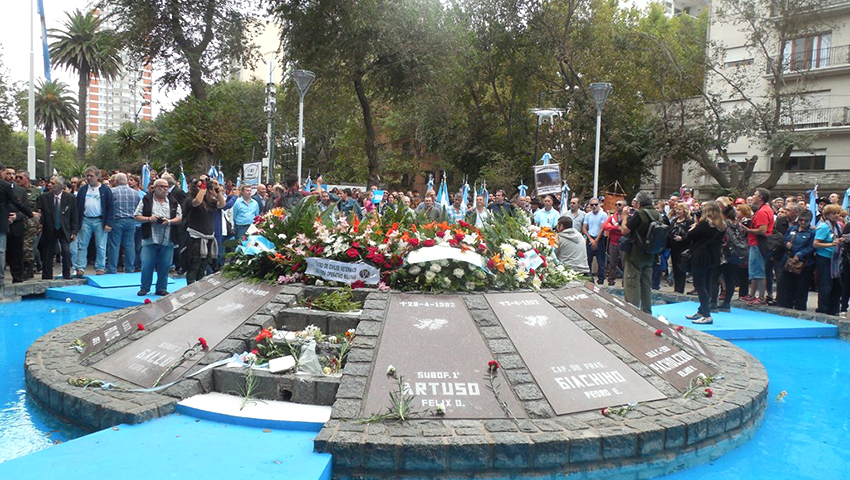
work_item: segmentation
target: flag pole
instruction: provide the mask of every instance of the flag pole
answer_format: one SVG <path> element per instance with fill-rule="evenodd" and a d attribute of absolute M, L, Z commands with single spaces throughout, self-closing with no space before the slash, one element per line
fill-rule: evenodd
<path fill-rule="evenodd" d="M 32 178 L 38 178 L 36 172 L 36 158 L 35 135 L 35 115 L 34 74 L 34 44 L 33 40 L 34 34 L 34 0 L 30 0 L 30 54 L 29 77 L 28 102 L 28 136 L 27 159 L 27 168 Z M 45 172 L 45 176 L 49 176 L 49 172 Z"/>

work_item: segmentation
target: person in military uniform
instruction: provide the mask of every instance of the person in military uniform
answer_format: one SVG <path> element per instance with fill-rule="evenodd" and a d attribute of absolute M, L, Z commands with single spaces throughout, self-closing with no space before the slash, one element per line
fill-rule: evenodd
<path fill-rule="evenodd" d="M 40 261 L 40 256 L 36 246 L 41 233 L 41 223 L 39 213 L 35 212 L 32 218 L 27 218 L 24 223 L 23 257 L 24 279 L 30 279 L 34 278 L 34 272 L 41 270 Z M 26 191 L 26 200 L 27 206 L 34 210 L 36 202 L 43 190 L 39 187 L 31 184 L 29 173 L 27 170 L 19 170 L 16 175 L 15 181 L 20 187 Z"/>

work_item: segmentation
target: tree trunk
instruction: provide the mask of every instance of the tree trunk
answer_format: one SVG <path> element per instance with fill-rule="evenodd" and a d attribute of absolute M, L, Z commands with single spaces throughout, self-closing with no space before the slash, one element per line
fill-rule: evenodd
<path fill-rule="evenodd" d="M 362 109 L 365 128 L 366 132 L 365 149 L 368 161 L 368 181 L 367 186 L 378 185 L 379 166 L 376 136 L 370 102 L 365 92 L 362 82 L 362 75 L 359 75 L 354 78 L 354 85 L 356 93 Z"/>
<path fill-rule="evenodd" d="M 45 128 L 45 144 L 46 148 L 45 159 L 45 178 L 51 178 L 52 174 L 52 159 L 50 154 L 51 150 L 52 142 L 52 128 L 47 127 L 49 128 Z"/>
<path fill-rule="evenodd" d="M 85 162 L 86 150 L 86 117 L 88 112 L 87 99 L 87 91 L 89 84 L 90 67 L 84 64 L 79 71 L 80 79 L 79 77 L 78 108 L 77 147 L 77 159 L 80 163 Z"/>
<path fill-rule="evenodd" d="M 770 174 L 758 187 L 769 189 L 773 189 L 777 184 L 785 170 L 787 163 L 790 159 L 794 146 L 792 145 L 786 147 L 781 156 L 775 159 L 773 167 Z"/>
<path fill-rule="evenodd" d="M 187 55 L 189 70 L 189 82 L 192 96 L 199 101 L 203 102 L 207 102 L 207 95 L 206 84 L 203 79 L 200 61 L 200 57 L 192 53 Z"/>

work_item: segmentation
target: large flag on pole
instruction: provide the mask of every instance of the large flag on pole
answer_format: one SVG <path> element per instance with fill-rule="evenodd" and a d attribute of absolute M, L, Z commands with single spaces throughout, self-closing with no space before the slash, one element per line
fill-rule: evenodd
<path fill-rule="evenodd" d="M 465 214 L 469 209 L 468 198 L 470 187 L 465 179 L 462 189 L 462 196 L 461 211 Z M 850 189 L 847 190 L 850 191 Z"/>
<path fill-rule="evenodd" d="M 812 219 L 811 221 L 812 225 L 817 225 L 817 220 L 818 208 L 817 204 L 818 194 L 818 186 L 815 184 L 814 188 L 808 191 L 809 197 L 809 209 L 812 213 Z"/>
<path fill-rule="evenodd" d="M 42 36 L 44 68 L 44 74 L 45 78 L 49 83 L 51 80 L 51 75 L 50 56 L 47 42 L 46 23 L 45 15 L 44 11 L 43 0 L 38 0 L 37 7 L 41 25 L 42 32 Z"/>
<path fill-rule="evenodd" d="M 443 178 L 439 188 L 439 191 L 437 195 L 437 203 L 440 205 L 441 209 L 445 209 L 446 211 L 450 208 L 451 204 L 448 193 L 447 188 L 447 181 L 445 172 L 443 172 Z"/>

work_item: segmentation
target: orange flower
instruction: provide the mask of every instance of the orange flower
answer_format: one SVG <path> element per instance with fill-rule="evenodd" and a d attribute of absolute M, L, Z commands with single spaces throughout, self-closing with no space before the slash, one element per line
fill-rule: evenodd
<path fill-rule="evenodd" d="M 503 260 L 501 258 L 500 254 L 496 254 L 493 259 L 497 270 L 498 270 L 502 273 L 506 272 L 505 271 L 505 264 Z"/>

